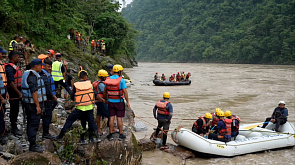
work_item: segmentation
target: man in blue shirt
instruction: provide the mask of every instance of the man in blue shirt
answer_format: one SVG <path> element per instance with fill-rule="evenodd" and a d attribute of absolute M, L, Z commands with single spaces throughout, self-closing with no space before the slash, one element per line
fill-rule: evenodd
<path fill-rule="evenodd" d="M 125 105 L 123 97 L 125 98 L 127 107 L 130 108 L 130 106 L 128 96 L 127 87 L 125 81 L 120 75 L 121 75 L 123 71 L 123 67 L 120 65 L 114 65 L 113 68 L 113 72 L 114 72 L 112 76 L 106 79 L 105 83 L 106 87 L 103 94 L 104 94 L 104 98 L 108 98 L 108 105 L 110 118 L 109 125 L 110 134 L 106 137 L 110 140 L 113 140 L 114 124 L 115 115 L 117 118 L 117 122 L 119 129 L 120 137 L 119 135 L 119 140 L 122 140 L 126 138 L 126 137 L 127 136 L 123 135 L 123 123 L 122 118 L 125 117 Z"/>
<path fill-rule="evenodd" d="M 161 149 L 166 149 L 170 148 L 166 145 L 167 137 L 167 135 L 171 121 L 171 120 L 173 113 L 173 107 L 171 103 L 169 101 L 170 97 L 170 93 L 169 92 L 165 92 L 163 95 L 163 99 L 158 101 L 153 110 L 154 118 L 158 120 L 158 124 L 154 138 L 154 140 L 157 138 L 158 134 L 162 127 L 163 127 L 164 132 L 163 133 L 163 140 Z"/>
<path fill-rule="evenodd" d="M 284 101 L 280 101 L 278 105 L 279 106 L 275 108 L 271 117 L 270 118 L 266 118 L 264 125 L 261 127 L 264 128 L 269 124 L 267 123 L 271 122 L 276 124 L 275 130 L 276 132 L 280 131 L 278 130 L 280 126 L 281 125 L 285 124 L 287 121 L 288 114 L 288 110 L 289 109 L 285 108 L 285 103 Z"/>

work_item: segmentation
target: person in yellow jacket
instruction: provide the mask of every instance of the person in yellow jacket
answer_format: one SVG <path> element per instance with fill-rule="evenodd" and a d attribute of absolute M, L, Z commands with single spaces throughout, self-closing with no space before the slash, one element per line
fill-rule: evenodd
<path fill-rule="evenodd" d="M 75 101 L 76 108 L 71 113 L 67 119 L 65 124 L 60 133 L 56 138 L 56 140 L 60 141 L 68 130 L 69 130 L 74 122 L 82 117 L 84 117 L 82 119 L 87 121 L 89 126 L 89 131 L 90 133 L 94 133 L 96 136 L 96 141 L 92 140 L 94 139 L 89 139 L 93 142 L 99 142 L 101 141 L 98 134 L 98 129 L 96 123 L 94 119 L 93 110 L 95 102 L 95 97 L 98 101 L 105 102 L 105 100 L 99 95 L 97 93 L 93 88 L 90 80 L 88 80 L 88 75 L 87 71 L 83 70 L 81 70 L 78 74 L 80 81 L 75 83 L 74 84 L 73 91 L 71 95 L 71 99 Z"/>
<path fill-rule="evenodd" d="M 56 60 L 52 65 L 52 70 L 51 74 L 53 79 L 55 83 L 55 88 L 57 92 L 56 95 L 57 97 L 61 98 L 61 92 L 58 87 L 60 85 L 64 87 L 67 92 L 71 95 L 72 92 L 69 86 L 65 83 L 66 77 L 66 68 L 63 63 L 62 60 L 62 55 L 60 53 L 56 53 Z"/>
<path fill-rule="evenodd" d="M 10 41 L 9 46 L 9 53 L 14 50 L 16 51 L 16 47 L 19 41 L 20 41 L 20 37 L 16 35 L 13 40 Z"/>

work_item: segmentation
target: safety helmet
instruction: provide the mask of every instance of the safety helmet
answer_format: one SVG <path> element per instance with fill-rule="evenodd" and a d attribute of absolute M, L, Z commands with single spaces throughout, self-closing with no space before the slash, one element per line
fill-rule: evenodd
<path fill-rule="evenodd" d="M 54 50 L 50 49 L 51 50 L 48 50 L 47 54 L 52 54 L 54 56 L 55 53 Z"/>
<path fill-rule="evenodd" d="M 285 102 L 283 101 L 279 101 L 278 105 L 283 104 L 285 105 Z"/>
<path fill-rule="evenodd" d="M 188 74 L 191 74 L 189 71 Z"/>
<path fill-rule="evenodd" d="M 158 74 L 158 72 L 155 73 Z"/>
<path fill-rule="evenodd" d="M 208 119 L 212 119 L 212 115 L 209 113 L 205 113 L 205 116 L 204 117 Z"/>
<path fill-rule="evenodd" d="M 100 40 L 97 41 L 100 42 Z"/>
<path fill-rule="evenodd" d="M 164 75 L 164 73 L 161 74 Z"/>
<path fill-rule="evenodd" d="M 100 40 L 103 42 L 105 40 Z"/>
<path fill-rule="evenodd" d="M 98 71 L 98 77 L 108 77 L 108 72 L 105 70 L 102 69 Z"/>
<path fill-rule="evenodd" d="M 120 70 L 120 66 L 118 65 L 114 65 L 113 68 L 114 73 L 115 72 L 119 72 Z"/>
<path fill-rule="evenodd" d="M 224 116 L 227 117 L 232 116 L 232 115 L 231 111 L 228 110 L 224 112 Z"/>
<path fill-rule="evenodd" d="M 91 41 L 94 42 L 94 40 Z"/>
<path fill-rule="evenodd" d="M 168 92 L 164 92 L 163 97 L 164 98 L 168 98 L 169 100 L 170 96 L 170 93 Z"/>
<path fill-rule="evenodd" d="M 78 72 L 78 77 L 79 77 L 81 72 L 86 72 L 86 73 L 88 77 L 88 72 L 86 70 L 82 70 Z"/>
<path fill-rule="evenodd" d="M 179 71 L 178 74 L 180 73 Z"/>
<path fill-rule="evenodd" d="M 123 69 L 122 65 L 119 65 L 119 71 L 123 71 Z"/>
<path fill-rule="evenodd" d="M 216 115 L 218 111 L 223 111 L 219 108 L 217 108 L 215 109 L 215 113 Z"/>
<path fill-rule="evenodd" d="M 219 111 L 217 115 L 217 116 L 222 117 L 223 116 L 224 117 L 225 116 L 223 111 Z"/>

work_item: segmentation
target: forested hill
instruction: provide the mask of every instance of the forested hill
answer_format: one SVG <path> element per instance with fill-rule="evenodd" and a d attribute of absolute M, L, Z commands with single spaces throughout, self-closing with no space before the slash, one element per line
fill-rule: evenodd
<path fill-rule="evenodd" d="M 141 61 L 168 61 L 191 62 L 215 62 L 238 63 L 288 64 L 295 64 L 295 16 L 295 0 L 135 0 L 123 10 L 123 15 L 130 22 L 135 24 L 135 28 L 140 32 L 138 39 L 138 44 L 137 59 Z"/>

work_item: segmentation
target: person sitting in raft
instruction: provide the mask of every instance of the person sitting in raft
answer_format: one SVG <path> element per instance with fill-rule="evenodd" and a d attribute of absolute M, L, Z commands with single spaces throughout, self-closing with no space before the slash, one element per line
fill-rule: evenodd
<path fill-rule="evenodd" d="M 268 125 L 269 122 L 275 123 L 276 124 L 275 129 L 276 132 L 280 131 L 279 130 L 280 125 L 282 125 L 286 123 L 287 122 L 288 114 L 288 110 L 289 109 L 285 108 L 285 103 L 284 101 L 280 101 L 278 105 L 279 106 L 275 108 L 273 112 L 271 117 L 270 118 L 266 118 L 266 119 L 263 126 L 261 127 L 264 128 Z"/>
<path fill-rule="evenodd" d="M 212 119 L 212 115 L 209 113 L 205 113 L 205 116 L 200 116 L 194 123 L 192 129 L 192 131 L 199 135 L 205 137 L 203 136 L 207 134 L 205 133 L 208 133 L 211 123 L 210 125 L 210 119 Z"/>
<path fill-rule="evenodd" d="M 166 78 L 164 74 L 163 72 L 161 78 L 163 82 L 164 80 L 165 82 Z"/>
<path fill-rule="evenodd" d="M 217 124 L 217 134 L 215 133 L 207 133 L 208 139 L 219 140 L 217 141 L 227 142 L 231 141 L 231 132 L 232 120 L 230 119 L 224 119 L 224 113 L 223 111 L 219 111 L 218 114 L 219 118 L 219 122 Z"/>
<path fill-rule="evenodd" d="M 181 81 L 184 81 L 185 80 L 185 76 L 186 76 L 183 70 L 181 76 Z"/>
<path fill-rule="evenodd" d="M 157 71 L 154 77 L 155 80 L 159 79 L 158 73 Z"/>
<path fill-rule="evenodd" d="M 189 71 L 188 74 L 186 76 L 185 81 L 189 80 L 189 78 L 191 75 L 191 73 Z"/>
<path fill-rule="evenodd" d="M 174 81 L 174 76 L 172 74 L 169 79 L 170 82 Z"/>
<path fill-rule="evenodd" d="M 217 124 L 219 120 L 219 119 L 218 115 L 217 115 L 219 111 L 223 111 L 219 108 L 216 108 L 215 111 L 215 113 L 211 113 L 212 117 L 211 128 L 212 132 L 215 132 L 217 129 Z"/>
<path fill-rule="evenodd" d="M 224 113 L 225 117 L 232 120 L 231 135 L 234 139 L 236 138 L 239 133 L 239 128 L 241 120 L 238 116 L 234 115 L 232 115 L 231 111 L 225 111 Z"/>

